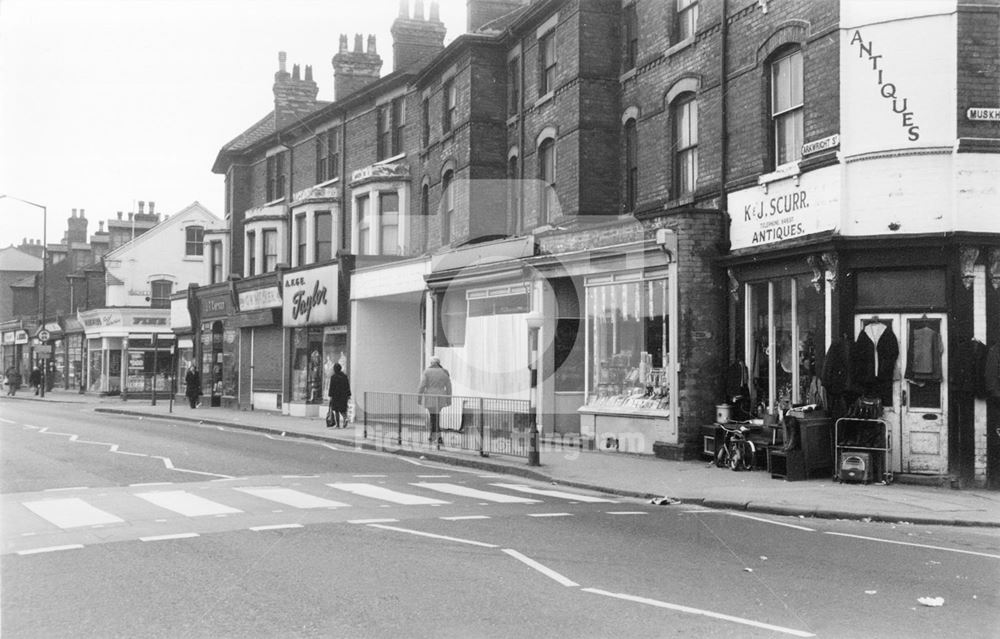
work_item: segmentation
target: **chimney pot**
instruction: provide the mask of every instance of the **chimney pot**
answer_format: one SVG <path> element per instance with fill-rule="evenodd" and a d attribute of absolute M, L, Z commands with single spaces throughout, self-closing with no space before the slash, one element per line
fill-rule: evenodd
<path fill-rule="evenodd" d="M 432 0 L 430 4 L 430 11 L 429 20 L 434 22 L 440 21 L 439 14 L 439 4 L 437 0 Z"/>
<path fill-rule="evenodd" d="M 149 206 L 149 214 L 152 215 L 154 214 L 155 205 L 155 201 L 150 201 L 148 202 Z"/>
<path fill-rule="evenodd" d="M 346 53 L 348 50 L 348 36 L 345 34 L 341 34 L 339 40 L 339 53 Z"/>
<path fill-rule="evenodd" d="M 402 18 L 409 18 L 409 0 L 399 0 L 399 11 L 398 16 Z"/>
<path fill-rule="evenodd" d="M 145 202 L 140 200 L 139 202 L 138 200 L 138 214 L 144 214 Z"/>
<path fill-rule="evenodd" d="M 370 55 L 377 55 L 376 44 L 376 38 L 374 34 L 369 34 L 367 41 L 367 53 Z"/>
<path fill-rule="evenodd" d="M 306 65 L 305 68 L 305 81 L 308 82 L 313 82 L 312 69 L 311 65 Z"/>
<path fill-rule="evenodd" d="M 71 217 L 73 218 L 77 217 L 77 209 L 75 208 L 72 209 Z"/>
<path fill-rule="evenodd" d="M 84 218 L 85 217 L 84 212 L 85 210 L 81 208 L 80 210 L 79 208 L 79 216 L 80 218 Z"/>
<path fill-rule="evenodd" d="M 286 71 L 286 51 L 279 51 L 278 55 L 279 59 L 279 71 L 283 73 Z"/>
<path fill-rule="evenodd" d="M 100 221 L 99 222 L 99 232 L 102 233 L 103 233 L 104 229 L 104 221 L 102 220 Z"/>
<path fill-rule="evenodd" d="M 118 220 L 122 220 L 123 216 L 123 212 L 118 210 L 117 215 Z"/>
<path fill-rule="evenodd" d="M 424 11 L 423 0 L 415 0 L 415 4 L 413 14 L 413 19 L 418 20 L 424 20 Z"/>
<path fill-rule="evenodd" d="M 300 68 L 298 64 L 293 64 L 292 71 L 292 79 L 296 81 L 300 81 Z"/>
<path fill-rule="evenodd" d="M 362 34 L 355 34 L 354 47 L 354 52 L 359 53 L 363 53 L 362 42 L 363 42 L 363 38 Z"/>

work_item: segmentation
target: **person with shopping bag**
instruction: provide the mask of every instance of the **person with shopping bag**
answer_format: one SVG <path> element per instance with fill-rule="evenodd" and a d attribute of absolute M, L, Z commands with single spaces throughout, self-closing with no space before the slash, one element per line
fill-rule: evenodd
<path fill-rule="evenodd" d="M 452 385 L 448 371 L 441 366 L 440 357 L 432 356 L 429 361 L 429 365 L 423 372 L 418 390 L 420 404 L 428 411 L 430 426 L 430 443 L 443 443 L 440 434 L 440 411 L 451 404 Z"/>
<path fill-rule="evenodd" d="M 346 428 L 348 424 L 348 411 L 352 396 L 348 376 L 344 373 L 340 364 L 336 363 L 333 367 L 333 372 L 330 378 L 328 393 L 330 402 L 326 421 L 327 428 Z"/>

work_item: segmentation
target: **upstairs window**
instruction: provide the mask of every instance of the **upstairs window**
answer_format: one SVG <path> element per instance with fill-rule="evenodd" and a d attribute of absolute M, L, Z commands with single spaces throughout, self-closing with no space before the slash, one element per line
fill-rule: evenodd
<path fill-rule="evenodd" d="M 637 199 L 637 185 L 638 169 L 637 128 L 635 119 L 630 119 L 626 122 L 624 131 L 625 145 L 625 211 L 630 212 L 635 210 Z"/>
<path fill-rule="evenodd" d="M 295 266 L 301 266 L 307 264 L 307 242 L 306 217 L 303 213 L 295 217 L 296 245 L 296 256 L 297 260 Z"/>
<path fill-rule="evenodd" d="M 246 233 L 246 243 L 245 248 L 247 259 L 247 271 L 246 276 L 252 276 L 256 274 L 256 233 L 252 231 Z"/>
<path fill-rule="evenodd" d="M 519 178 L 519 159 L 517 155 L 512 155 L 508 160 L 507 172 L 508 188 L 507 199 L 508 213 L 511 224 L 511 229 L 513 233 L 520 233 L 523 229 L 523 219 L 521 213 L 521 182 Z"/>
<path fill-rule="evenodd" d="M 267 273 L 275 271 L 278 263 L 278 234 L 276 230 L 271 229 L 262 231 L 263 255 L 263 272 Z"/>
<path fill-rule="evenodd" d="M 367 196 L 356 199 L 357 209 L 358 239 L 358 255 L 364 255 L 371 254 L 370 246 L 371 226 L 369 198 Z"/>
<path fill-rule="evenodd" d="M 555 147 L 553 138 L 548 138 L 540 144 L 538 151 L 538 173 L 542 188 L 539 199 L 540 223 L 544 224 L 552 221 L 557 209 L 556 180 Z"/>
<path fill-rule="evenodd" d="M 403 153 L 404 149 L 405 115 L 405 98 L 401 96 L 394 99 L 391 104 L 392 127 L 391 140 L 391 156 L 395 156 Z"/>
<path fill-rule="evenodd" d="M 423 98 L 421 105 L 421 121 L 422 125 L 421 132 L 421 145 L 425 148 L 429 146 L 430 138 L 430 114 L 429 99 Z"/>
<path fill-rule="evenodd" d="M 449 244 L 451 240 L 451 228 L 454 209 L 454 176 L 453 171 L 449 170 L 444 175 L 442 180 L 441 225 L 441 241 L 443 245 Z"/>
<path fill-rule="evenodd" d="M 803 67 L 801 50 L 798 50 L 776 59 L 771 64 L 771 110 L 772 132 L 774 143 L 774 167 L 800 160 L 803 137 Z"/>
<path fill-rule="evenodd" d="M 285 163 L 285 152 L 280 152 L 267 157 L 266 164 L 266 200 L 269 202 L 285 197 L 286 184 Z"/>
<path fill-rule="evenodd" d="M 420 207 L 420 213 L 423 218 L 423 250 L 427 250 L 430 208 L 429 185 L 425 183 L 421 186 Z"/>
<path fill-rule="evenodd" d="M 377 107 L 377 160 L 383 160 L 391 156 L 391 139 L 392 133 L 391 104 L 388 103 Z"/>
<path fill-rule="evenodd" d="M 539 37 L 538 43 L 539 57 L 539 97 L 543 96 L 555 89 L 556 69 L 556 55 L 555 30 L 553 29 Z"/>
<path fill-rule="evenodd" d="M 675 191 L 679 197 L 694 193 L 697 184 L 698 172 L 698 105 L 693 95 L 689 95 L 676 100 L 672 109 L 674 128 L 675 169 L 674 174 Z"/>
<path fill-rule="evenodd" d="M 185 229 L 186 238 L 185 245 L 185 256 L 202 256 L 204 251 L 203 241 L 204 231 L 203 227 L 199 226 L 190 226 Z"/>
<path fill-rule="evenodd" d="M 166 280 L 155 280 L 150 283 L 150 308 L 170 308 L 170 296 L 172 292 L 173 282 Z"/>
<path fill-rule="evenodd" d="M 520 87 L 521 81 L 520 62 L 520 58 L 515 56 L 508 61 L 507 76 L 507 111 L 509 117 L 520 113 Z"/>
<path fill-rule="evenodd" d="M 698 14 L 698 5 L 697 0 L 676 0 L 675 32 L 677 37 L 677 41 L 681 42 L 695 36 L 697 26 Z"/>
<path fill-rule="evenodd" d="M 223 249 L 222 242 L 218 241 L 214 241 L 210 243 L 210 283 L 220 283 L 223 279 Z"/>
<path fill-rule="evenodd" d="M 637 63 L 638 51 L 638 21 L 636 3 L 632 3 L 624 7 L 623 12 L 623 23 L 622 27 L 624 52 L 623 63 L 623 71 L 634 69 Z"/>
<path fill-rule="evenodd" d="M 320 262 L 328 260 L 332 258 L 332 235 L 333 231 L 332 222 L 332 215 L 330 211 L 317 211 L 315 214 L 315 224 L 314 247 L 315 261 Z"/>
<path fill-rule="evenodd" d="M 379 194 L 380 251 L 380 255 L 399 255 L 399 195 L 395 192 L 385 192 Z"/>
<path fill-rule="evenodd" d="M 316 163 L 316 182 L 321 183 L 338 177 L 340 169 L 340 150 L 339 129 L 333 128 L 316 135 L 317 158 Z"/>
<path fill-rule="evenodd" d="M 454 126 L 457 107 L 457 90 L 454 83 L 454 79 L 452 78 L 445 81 L 443 91 L 443 108 L 442 129 L 444 133 L 450 132 Z"/>

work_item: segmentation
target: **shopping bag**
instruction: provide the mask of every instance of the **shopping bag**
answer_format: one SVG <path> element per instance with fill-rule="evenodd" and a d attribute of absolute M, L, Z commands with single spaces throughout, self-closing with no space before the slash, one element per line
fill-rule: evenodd
<path fill-rule="evenodd" d="M 347 422 L 352 424 L 355 420 L 355 404 L 352 398 L 351 400 L 348 400 L 347 409 Z"/>
<path fill-rule="evenodd" d="M 328 411 L 325 418 L 327 427 L 331 427 L 335 426 L 335 415 L 333 409 L 328 407 Z"/>

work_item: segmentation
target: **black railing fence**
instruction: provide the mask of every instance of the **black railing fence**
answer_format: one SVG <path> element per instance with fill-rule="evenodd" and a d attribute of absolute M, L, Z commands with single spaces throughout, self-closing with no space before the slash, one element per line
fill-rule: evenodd
<path fill-rule="evenodd" d="M 409 447 L 416 448 L 432 446 L 475 451 L 484 456 L 494 453 L 529 458 L 533 448 L 537 446 L 537 438 L 533 438 L 535 421 L 528 400 L 459 396 L 432 396 L 413 394 L 365 391 L 363 395 L 363 405 L 358 407 L 358 420 L 362 422 L 364 438 L 373 440 L 380 447 Z M 432 415 L 436 412 L 435 405 L 439 407 L 438 432 L 432 437 Z"/>

